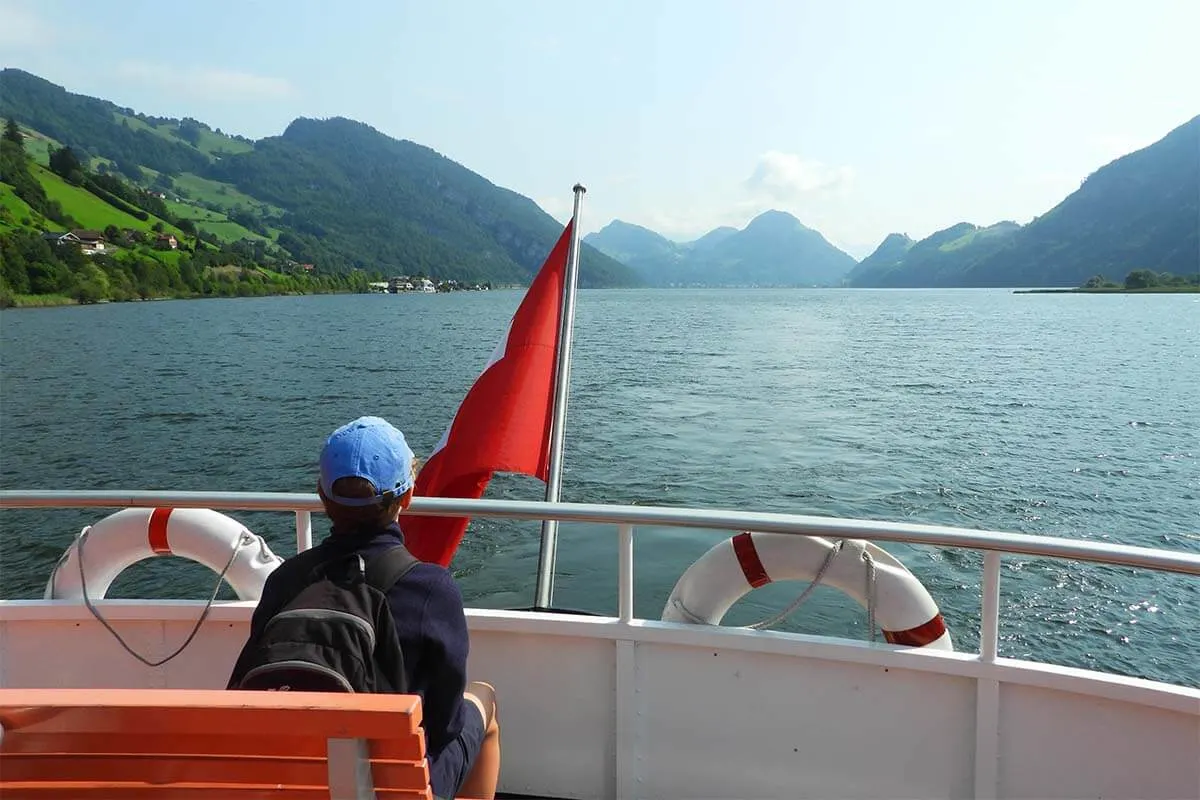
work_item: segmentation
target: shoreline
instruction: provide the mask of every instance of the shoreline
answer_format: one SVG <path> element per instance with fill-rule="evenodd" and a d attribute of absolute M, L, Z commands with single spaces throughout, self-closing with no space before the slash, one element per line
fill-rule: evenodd
<path fill-rule="evenodd" d="M 63 295 L 12 295 L 13 305 L 0 306 L 0 311 L 21 310 L 114 304 L 184 300 L 233 299 L 245 299 L 271 297 L 310 296 L 336 294 L 368 294 L 368 293 L 348 291 L 328 291 L 326 292 L 287 292 L 241 295 L 207 295 L 203 294 L 185 295 L 171 295 L 143 298 L 139 297 L 122 300 L 107 299 L 90 302 L 81 302 L 75 298 Z"/>
<path fill-rule="evenodd" d="M 1159 294 L 1200 293 L 1200 285 L 1185 285 L 1183 286 L 1161 286 L 1132 289 L 1127 289 L 1122 287 L 1100 288 L 1072 288 L 1050 289 L 1032 289 L 1014 290 L 1012 294 L 1059 294 L 1068 293 L 1091 294 Z"/>

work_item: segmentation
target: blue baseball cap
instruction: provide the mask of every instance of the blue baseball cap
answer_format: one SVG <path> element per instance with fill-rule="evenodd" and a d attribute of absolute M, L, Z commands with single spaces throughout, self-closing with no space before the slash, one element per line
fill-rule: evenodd
<path fill-rule="evenodd" d="M 363 506 L 391 502 L 414 486 L 413 471 L 414 456 L 402 432 L 380 417 L 363 416 L 335 430 L 326 440 L 320 456 L 320 485 L 326 497 L 340 505 Z M 332 487 L 335 481 L 344 477 L 357 477 L 370 481 L 377 494 L 373 497 L 343 497 L 334 493 Z"/>

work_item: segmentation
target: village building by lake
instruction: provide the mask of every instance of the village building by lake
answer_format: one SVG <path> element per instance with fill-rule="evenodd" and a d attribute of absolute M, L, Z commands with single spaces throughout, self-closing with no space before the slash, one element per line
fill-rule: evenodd
<path fill-rule="evenodd" d="M 488 291 L 491 287 L 490 283 L 475 283 L 463 282 L 451 279 L 435 282 L 425 276 L 411 276 L 401 275 L 391 277 L 386 281 L 372 282 L 368 284 L 369 291 L 373 293 L 404 293 L 408 292 L 429 293 L 460 291 Z"/>

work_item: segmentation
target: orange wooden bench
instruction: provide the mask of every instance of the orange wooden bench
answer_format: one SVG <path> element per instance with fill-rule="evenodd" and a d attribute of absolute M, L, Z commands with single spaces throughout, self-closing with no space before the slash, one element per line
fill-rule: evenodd
<path fill-rule="evenodd" d="M 143 689 L 0 689 L 0 796 L 7 800 L 245 800 L 256 798 L 279 800 L 330 798 L 335 800 L 431 798 L 420 697 L 408 695 Z"/>

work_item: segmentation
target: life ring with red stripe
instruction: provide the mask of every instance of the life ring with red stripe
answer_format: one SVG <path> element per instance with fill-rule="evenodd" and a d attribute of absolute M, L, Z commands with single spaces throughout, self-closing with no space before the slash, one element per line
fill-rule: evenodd
<path fill-rule="evenodd" d="M 284 560 L 272 552 L 264 540 L 235 519 L 211 509 L 189 508 L 128 508 L 117 512 L 83 529 L 58 562 L 47 584 L 43 599 L 84 599 L 85 580 L 88 600 L 103 598 L 119 574 L 129 566 L 149 558 L 176 555 L 203 565 L 225 578 L 240 600 L 259 600 L 267 576 Z"/>
<path fill-rule="evenodd" d="M 751 532 L 743 532 L 712 547 L 685 571 L 669 596 L 662 615 L 662 621 L 698 624 L 718 625 L 731 606 L 755 588 L 778 581 L 814 581 L 828 561 L 819 583 L 838 589 L 864 608 L 868 608 L 868 578 L 872 566 L 861 554 L 868 553 L 874 569 L 875 620 L 889 644 L 953 651 L 952 639 L 937 604 L 924 585 L 901 562 L 881 548 L 864 540 L 835 540 L 819 537 Z"/>

